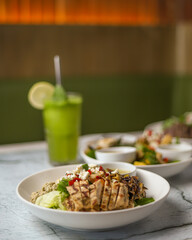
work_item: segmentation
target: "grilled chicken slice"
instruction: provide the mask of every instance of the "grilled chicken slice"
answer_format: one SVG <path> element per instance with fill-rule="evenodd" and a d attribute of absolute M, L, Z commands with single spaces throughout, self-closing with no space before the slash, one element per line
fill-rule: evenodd
<path fill-rule="evenodd" d="M 75 206 L 74 202 L 71 198 L 70 195 L 68 198 L 64 200 L 64 203 L 63 203 L 65 207 L 66 207 L 68 211 L 75 211 Z"/>
<path fill-rule="evenodd" d="M 77 180 L 72 186 L 68 186 L 66 187 L 70 195 L 70 197 L 73 202 L 75 206 L 74 211 L 82 211 L 83 209 L 83 204 L 80 188 L 79 183 Z"/>
<path fill-rule="evenodd" d="M 84 208 L 85 211 L 89 211 L 91 207 L 90 199 L 89 188 L 89 184 L 87 180 L 84 180 L 79 182 L 80 186 L 81 193 L 82 197 L 82 200 Z"/>
<path fill-rule="evenodd" d="M 111 193 L 111 181 L 109 180 L 105 180 L 105 183 L 103 193 L 101 204 L 100 208 L 102 209 L 100 210 L 106 211 L 108 210 L 108 206 Z"/>
<path fill-rule="evenodd" d="M 120 183 L 119 191 L 118 194 L 117 199 L 115 205 L 115 209 L 122 209 L 126 208 L 125 205 L 125 194 L 124 185 L 126 184 Z"/>
<path fill-rule="evenodd" d="M 111 188 L 111 194 L 108 206 L 108 210 L 113 210 L 115 209 L 115 205 L 119 190 L 119 186 L 120 186 L 119 182 L 113 182 Z"/>
<path fill-rule="evenodd" d="M 91 185 L 90 186 L 89 188 L 90 192 L 90 196 L 91 208 L 94 212 L 95 209 L 95 211 L 99 211 L 100 210 L 100 206 L 102 194 L 103 193 L 104 183 L 103 179 L 101 179 L 95 182 Z"/>

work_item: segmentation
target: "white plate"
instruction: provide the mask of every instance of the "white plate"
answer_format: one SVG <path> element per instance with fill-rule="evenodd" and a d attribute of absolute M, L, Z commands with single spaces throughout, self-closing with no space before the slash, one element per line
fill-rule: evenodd
<path fill-rule="evenodd" d="M 167 178 L 177 174 L 181 172 L 191 164 L 192 160 L 192 158 L 189 158 L 189 159 L 173 163 L 165 164 L 146 165 L 142 166 L 136 166 L 136 168 L 147 170 L 155 173 L 158 174 L 163 177 Z M 86 163 L 91 164 L 103 164 L 103 162 L 90 157 L 85 154 L 85 150 L 83 148 L 80 152 L 80 155 Z"/>
<path fill-rule="evenodd" d="M 155 201 L 146 205 L 130 209 L 119 210 L 102 212 L 74 212 L 57 210 L 40 207 L 31 203 L 30 201 L 30 196 L 33 191 L 36 191 L 41 188 L 43 184 L 47 182 L 54 181 L 64 174 L 65 171 L 69 171 L 73 169 L 77 165 L 66 165 L 68 166 L 57 167 L 40 172 L 26 178 L 19 184 L 16 191 L 18 196 L 29 210 L 36 216 L 48 222 L 64 227 L 68 228 L 85 230 L 108 229 L 123 226 L 134 222 L 142 219 L 148 216 L 153 212 L 158 209 L 167 197 L 170 189 L 169 183 L 163 178 L 153 173 L 143 170 L 137 170 L 137 174 L 142 182 L 143 182 L 148 189 L 147 194 L 148 197 L 153 197 Z"/>

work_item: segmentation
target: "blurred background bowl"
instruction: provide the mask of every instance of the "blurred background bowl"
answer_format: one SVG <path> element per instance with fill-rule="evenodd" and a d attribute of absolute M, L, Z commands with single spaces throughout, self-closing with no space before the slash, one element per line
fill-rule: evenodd
<path fill-rule="evenodd" d="M 131 163 L 135 160 L 136 156 L 136 148 L 132 147 L 108 147 L 110 148 L 106 148 L 100 149 L 95 151 L 96 159 L 103 162 L 126 162 Z"/>

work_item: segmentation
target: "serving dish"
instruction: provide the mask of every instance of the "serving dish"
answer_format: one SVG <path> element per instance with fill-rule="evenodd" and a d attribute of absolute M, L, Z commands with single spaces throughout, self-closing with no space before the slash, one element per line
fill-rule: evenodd
<path fill-rule="evenodd" d="M 139 165 L 135 167 L 138 169 L 142 169 L 150 171 L 160 175 L 161 176 L 167 178 L 182 172 L 185 169 L 192 163 L 192 158 L 188 158 L 188 159 L 181 161 L 171 163 L 167 164 L 163 164 L 147 165 Z M 86 163 L 91 164 L 102 164 L 103 162 L 90 157 L 85 154 L 85 149 L 82 149 L 80 153 L 81 157 Z"/>
<path fill-rule="evenodd" d="M 54 181 L 66 171 L 70 171 L 78 165 L 66 165 L 68 166 L 57 167 L 40 172 L 32 175 L 26 178 L 19 183 L 16 190 L 17 194 L 20 199 L 31 212 L 36 216 L 48 222 L 64 227 L 74 229 L 87 230 L 108 229 L 123 226 L 134 222 L 142 219 L 148 216 L 160 207 L 167 197 L 170 189 L 169 183 L 165 179 L 158 175 L 138 168 L 136 175 L 138 176 L 148 189 L 147 194 L 148 197 L 153 197 L 155 201 L 146 205 L 128 209 L 119 210 L 103 212 L 74 212 L 58 210 L 44 208 L 33 204 L 30 202 L 30 198 L 31 192 L 35 191 L 46 182 Z"/>

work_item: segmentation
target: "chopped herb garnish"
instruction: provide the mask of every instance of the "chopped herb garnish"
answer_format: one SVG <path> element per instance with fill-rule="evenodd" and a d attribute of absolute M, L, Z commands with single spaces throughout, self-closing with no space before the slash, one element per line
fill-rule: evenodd
<path fill-rule="evenodd" d="M 86 155 L 92 158 L 96 159 L 95 152 L 95 150 L 93 149 L 88 149 L 86 153 Z"/>
<path fill-rule="evenodd" d="M 64 192 L 65 196 L 68 197 L 69 196 L 69 192 L 68 192 L 66 187 L 69 186 L 69 181 L 71 180 L 67 179 L 64 179 L 64 178 L 58 183 L 57 190 L 63 192 Z"/>
<path fill-rule="evenodd" d="M 135 201 L 135 206 L 143 205 L 148 204 L 152 202 L 154 202 L 154 198 L 144 198 L 136 200 Z"/>
<path fill-rule="evenodd" d="M 87 172 L 89 168 L 88 164 L 83 164 L 82 166 L 83 170 L 84 168 Z"/>

